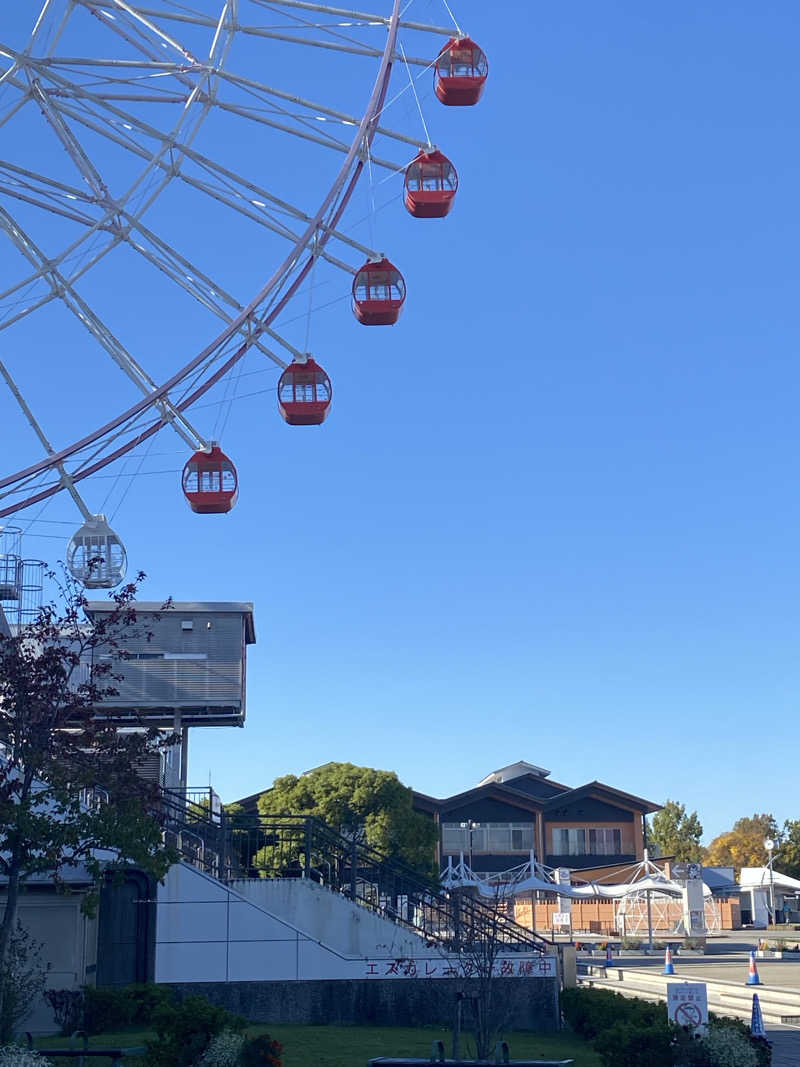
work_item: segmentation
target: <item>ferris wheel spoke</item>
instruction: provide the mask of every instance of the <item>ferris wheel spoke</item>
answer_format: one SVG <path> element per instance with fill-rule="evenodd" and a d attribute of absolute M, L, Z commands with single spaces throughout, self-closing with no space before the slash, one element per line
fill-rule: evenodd
<path fill-rule="evenodd" d="M 128 3 L 123 0 L 114 0 L 109 4 L 98 4 L 90 0 L 76 0 L 76 3 L 94 13 L 107 25 L 116 22 L 120 16 L 125 22 L 125 16 L 128 16 L 128 23 L 133 22 L 139 32 L 144 28 L 157 38 L 158 42 L 178 52 L 184 60 L 193 63 L 197 62 L 197 58 L 179 42 L 155 23 L 150 16 L 139 8 Z M 113 9 L 113 17 L 107 9 Z"/>
<path fill-rule="evenodd" d="M 302 0 L 264 0 L 271 6 L 285 7 L 318 12 L 358 20 L 375 25 L 386 24 L 388 20 L 387 16 L 336 7 L 330 5 L 313 3 Z M 401 19 L 399 24 L 400 28 L 432 33 L 437 35 L 452 36 L 453 27 L 442 27 L 429 24 L 409 21 Z"/>
<path fill-rule="evenodd" d="M 168 177 L 174 177 L 283 236 L 295 241 L 296 237 L 284 224 L 277 221 L 267 210 L 268 203 L 294 218 L 307 223 L 311 218 L 307 213 L 182 142 L 175 142 L 174 150 L 223 183 L 222 187 L 198 179 L 183 169 L 177 170 L 172 162 L 160 157 L 155 165 Z M 59 100 L 59 108 L 74 120 L 144 159 L 150 160 L 154 157 L 151 150 L 122 135 L 99 116 L 92 118 L 83 111 L 77 111 Z M 143 134 L 158 142 L 166 139 L 163 133 L 126 112 L 122 112 L 126 122 L 130 119 L 129 126 L 137 125 Z M 369 256 L 376 254 L 373 250 L 333 227 L 330 234 L 341 242 Z M 397 164 L 370 156 L 371 162 L 397 172 Z"/>
<path fill-rule="evenodd" d="M 50 455 L 54 455 L 54 449 L 17 385 L 4 363 L 0 360 L 0 372 L 14 398 L 46 452 Z M 91 513 L 76 488 L 72 479 L 63 464 L 59 463 L 56 467 L 61 485 L 69 492 L 82 514 L 85 520 L 91 518 Z"/>
<path fill-rule="evenodd" d="M 151 172 L 156 162 L 161 162 L 163 157 L 169 153 L 171 164 L 170 168 L 163 168 L 162 179 L 156 191 L 151 191 L 140 211 L 144 212 L 169 183 L 176 172 L 178 164 L 175 149 L 176 133 L 186 122 L 188 103 L 183 118 L 169 136 L 156 130 L 157 145 L 154 152 L 146 152 L 148 164 L 144 173 Z M 64 259 L 70 255 L 98 229 L 108 229 L 119 208 L 132 197 L 143 179 L 142 174 L 120 199 L 107 205 L 103 217 L 95 222 L 82 236 L 62 253 L 60 259 Z M 67 88 L 71 83 L 47 70 L 44 65 L 25 55 L 25 63 L 42 72 L 46 78 L 53 80 L 63 88 L 66 83 Z M 203 119 L 208 112 L 208 105 L 205 105 L 192 130 L 187 131 L 189 141 L 195 136 Z M 92 264 L 113 248 L 118 239 L 112 234 L 103 252 L 91 260 Z M 81 90 L 81 103 L 84 108 L 88 106 L 86 102 L 94 99 L 91 93 Z M 121 137 L 118 142 L 130 149 L 131 144 Z M 81 113 L 73 113 L 79 120 L 83 117 Z M 100 132 L 107 133 L 100 123 Z M 68 110 L 61 107 L 56 107 L 60 111 Z M 132 124 L 123 124 L 132 129 Z M 51 98 L 50 102 L 56 108 Z M 21 54 L 16 53 L 18 59 Z M 18 87 L 23 84 L 17 82 Z M 60 132 L 64 136 L 62 128 Z"/>
<path fill-rule="evenodd" d="M 150 248 L 129 236 L 130 246 L 209 310 L 228 324 L 235 318 L 221 304 L 226 304 L 237 313 L 243 311 L 243 305 L 203 271 L 164 242 L 140 223 L 135 223 L 136 230 L 154 247 Z M 285 363 L 256 338 L 253 345 L 281 368 Z M 253 322 L 249 321 L 239 326 L 239 332 L 246 337 L 250 336 Z"/>
<path fill-rule="evenodd" d="M 226 69 L 219 72 L 221 79 L 233 85 L 290 102 L 311 110 L 313 119 L 319 116 L 330 116 L 348 126 L 357 126 L 360 121 L 357 117 L 295 94 L 289 93 L 248 78 Z M 425 147 L 426 143 L 393 130 L 379 126 L 375 132 L 419 148 Z"/>
<path fill-rule="evenodd" d="M 0 206 L 0 227 L 6 231 L 20 248 L 24 247 L 26 256 L 36 263 L 53 288 L 54 292 L 85 327 L 111 358 L 137 387 L 147 396 L 157 388 L 156 384 L 127 350 L 106 324 L 77 292 L 65 276 L 50 264 L 46 257 L 13 217 Z M 207 446 L 203 437 L 165 398 L 162 402 L 162 412 L 166 420 L 173 424 L 176 431 L 186 443 L 195 448 Z"/>
<path fill-rule="evenodd" d="M 31 81 L 31 95 L 37 103 L 81 175 L 94 193 L 96 201 L 107 208 L 111 207 L 116 210 L 116 205 L 112 203 L 109 191 L 103 180 L 67 124 L 63 120 L 57 109 L 52 106 L 49 96 L 43 91 L 40 81 L 34 77 Z"/>

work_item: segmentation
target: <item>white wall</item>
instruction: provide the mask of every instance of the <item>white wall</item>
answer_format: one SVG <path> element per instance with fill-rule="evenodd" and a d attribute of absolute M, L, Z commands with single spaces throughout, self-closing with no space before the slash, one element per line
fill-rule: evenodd
<path fill-rule="evenodd" d="M 305 932 L 310 937 L 346 955 L 412 956 L 426 951 L 425 939 L 416 934 L 310 879 L 292 878 L 288 879 L 244 879 L 234 881 L 231 887 L 247 899 Z"/>
<path fill-rule="evenodd" d="M 46 989 L 75 989 L 93 979 L 96 961 L 97 923 L 81 913 L 82 892 L 67 897 L 48 887 L 24 892 L 17 912 L 20 923 L 42 947 L 40 959 L 47 968 Z M 31 1013 L 22 1024 L 22 1029 L 37 1033 L 51 1033 L 57 1029 L 49 1004 L 42 998 L 31 1006 Z M 0 895 L 0 907 L 4 899 Z"/>
<path fill-rule="evenodd" d="M 403 952 L 398 941 L 387 951 L 396 925 L 384 919 L 387 934 L 383 942 L 376 940 L 374 924 L 364 923 L 371 936 L 359 935 L 360 947 L 367 950 L 349 953 L 322 939 L 277 910 L 285 904 L 289 913 L 315 929 L 325 926 L 332 940 L 342 943 L 351 936 L 352 918 L 321 895 L 301 889 L 267 891 L 269 909 L 192 867 L 182 864 L 172 867 L 158 893 L 155 978 L 157 982 L 210 982 L 380 978 L 453 977 L 463 973 L 463 963 L 426 946 L 419 938 L 414 953 Z M 554 958 L 516 954 L 511 958 L 497 961 L 498 973 L 550 977 L 556 973 Z M 317 919 L 314 910 L 330 906 L 326 919 Z"/>

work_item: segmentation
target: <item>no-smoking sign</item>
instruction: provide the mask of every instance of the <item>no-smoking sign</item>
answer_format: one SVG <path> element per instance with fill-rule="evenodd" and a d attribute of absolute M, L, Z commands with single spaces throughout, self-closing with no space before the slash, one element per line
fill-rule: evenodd
<path fill-rule="evenodd" d="M 702 1014 L 700 1009 L 695 1003 L 682 1003 L 676 1005 L 675 1014 L 675 1021 L 683 1026 L 689 1026 L 696 1027 L 702 1023 Z"/>
<path fill-rule="evenodd" d="M 705 983 L 683 983 L 677 982 L 668 984 L 668 1017 L 681 1027 L 704 1028 L 708 1023 L 707 990 Z"/>

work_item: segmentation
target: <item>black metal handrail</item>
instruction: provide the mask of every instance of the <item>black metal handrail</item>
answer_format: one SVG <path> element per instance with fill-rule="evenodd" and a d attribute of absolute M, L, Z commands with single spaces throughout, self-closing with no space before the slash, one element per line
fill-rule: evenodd
<path fill-rule="evenodd" d="M 339 832 L 312 815 L 249 815 L 215 810 L 211 790 L 162 790 L 159 816 L 166 839 L 188 862 L 227 882 L 240 878 L 308 878 L 403 926 L 436 945 L 459 952 L 492 938 L 507 951 L 552 951 L 552 942 L 513 921 L 502 898 L 486 902 L 469 889 L 444 890 L 433 876 L 428 878 L 397 857 L 384 854 L 366 843 L 361 832 Z"/>
<path fill-rule="evenodd" d="M 544 951 L 552 948 L 551 942 L 514 921 L 507 913 L 504 900 L 486 902 L 468 890 L 443 890 L 436 878 L 428 878 L 396 857 L 388 856 L 364 842 L 360 833 L 341 833 L 312 815 L 227 815 L 230 871 L 239 870 L 241 877 L 288 877 L 309 878 L 406 927 L 435 944 L 457 951 L 491 938 L 510 951 Z"/>

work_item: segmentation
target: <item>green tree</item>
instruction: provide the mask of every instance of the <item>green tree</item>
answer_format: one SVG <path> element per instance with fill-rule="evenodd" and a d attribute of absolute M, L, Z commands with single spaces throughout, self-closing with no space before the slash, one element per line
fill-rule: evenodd
<path fill-rule="evenodd" d="M 84 867 L 99 886 L 106 865 L 98 857 L 98 850 L 112 850 L 117 864 L 132 863 L 161 879 L 174 856 L 162 846 L 160 829 L 152 814 L 153 787 L 137 773 L 137 765 L 169 741 L 146 729 L 121 733 L 97 712 L 104 698 L 116 694 L 114 670 L 125 654 L 120 642 L 136 631 L 135 593 L 143 575 L 114 595 L 115 608 L 91 625 L 85 616 L 86 598 L 73 584 L 63 590 L 64 605 L 49 604 L 40 610 L 37 620 L 13 636 L 0 636 L 0 858 L 6 878 L 6 894 L 0 920 L 0 973 L 7 972 L 22 889 L 33 875 L 44 874 L 58 882 L 65 867 Z M 110 797 L 112 803 L 87 803 L 87 794 Z M 3 987 L 0 983 L 0 1014 L 3 1018 Z"/>
<path fill-rule="evenodd" d="M 775 853 L 773 862 L 775 867 L 791 877 L 800 878 L 800 820 L 785 820 L 779 846 Z"/>
<path fill-rule="evenodd" d="M 350 763 L 332 762 L 300 776 L 288 775 L 276 779 L 271 790 L 261 796 L 258 803 L 261 815 L 294 814 L 314 814 L 334 828 L 346 834 L 362 831 L 369 845 L 403 861 L 426 875 L 435 874 L 435 850 L 437 831 L 433 822 L 412 808 L 412 789 L 403 785 L 394 772 L 356 766 Z"/>
<path fill-rule="evenodd" d="M 700 843 L 703 829 L 696 811 L 688 815 L 684 805 L 672 800 L 667 800 L 662 810 L 656 813 L 653 817 L 648 836 L 650 841 L 657 845 L 662 856 L 670 856 L 680 861 L 698 862 L 702 859 L 704 850 Z"/>
<path fill-rule="evenodd" d="M 768 861 L 768 853 L 763 843 L 769 837 L 777 841 L 780 835 L 777 823 L 771 814 L 762 813 L 738 819 L 731 830 L 714 838 L 708 847 L 706 861 L 710 866 L 733 866 L 737 877 L 742 867 L 755 867 L 765 865 Z"/>

